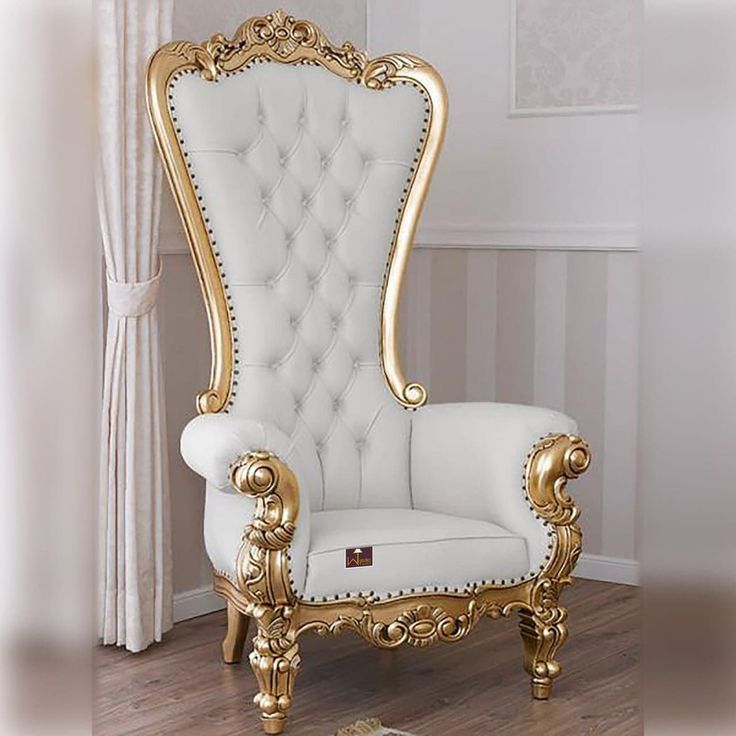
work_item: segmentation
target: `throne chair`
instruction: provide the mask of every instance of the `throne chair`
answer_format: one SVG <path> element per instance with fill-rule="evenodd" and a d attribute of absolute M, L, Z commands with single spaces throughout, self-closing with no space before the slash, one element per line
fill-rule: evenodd
<path fill-rule="evenodd" d="M 197 397 L 197 413 L 181 434 L 181 452 L 188 465 L 206 480 L 205 542 L 214 570 L 214 589 L 227 600 L 228 631 L 222 649 L 226 663 L 239 662 L 251 618 L 256 626 L 250 662 L 259 686 L 255 700 L 266 734 L 283 731 L 300 665 L 299 637 L 311 631 L 324 636 L 351 630 L 381 649 L 461 641 L 483 619 L 519 614 L 524 663 L 535 699 L 546 699 L 560 668 L 555 655 L 567 636 L 566 611 L 558 601 L 581 551 L 579 512 L 565 485 L 588 468 L 591 453 L 570 418 L 548 409 L 489 403 L 427 405 L 427 390 L 405 378 L 399 356 L 397 326 L 401 287 L 417 223 L 445 133 L 448 100 L 441 77 L 425 60 L 403 53 L 370 59 L 351 44 L 333 45 L 315 24 L 278 12 L 246 20 L 229 39 L 219 33 L 204 43 L 174 42 L 161 47 L 150 60 L 147 84 L 149 112 L 158 146 L 188 238 L 208 313 L 212 361 L 209 387 Z"/>

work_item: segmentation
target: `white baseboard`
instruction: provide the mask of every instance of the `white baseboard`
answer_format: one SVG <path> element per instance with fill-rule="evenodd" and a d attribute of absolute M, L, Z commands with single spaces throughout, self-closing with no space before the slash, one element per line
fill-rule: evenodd
<path fill-rule="evenodd" d="M 575 569 L 575 577 L 600 581 L 632 585 L 639 585 L 638 564 L 635 560 L 582 554 Z M 175 594 L 174 599 L 174 622 L 176 623 L 208 614 L 216 611 L 223 610 L 226 606 L 224 599 L 215 593 L 209 585 L 200 588 Z"/>
<path fill-rule="evenodd" d="M 637 561 L 628 559 L 586 554 L 582 554 L 575 569 L 574 576 L 580 578 L 631 585 L 639 585 L 639 569 Z"/>
<path fill-rule="evenodd" d="M 174 622 L 176 623 L 194 618 L 224 609 L 226 606 L 224 599 L 215 593 L 211 585 L 179 593 L 174 595 Z"/>

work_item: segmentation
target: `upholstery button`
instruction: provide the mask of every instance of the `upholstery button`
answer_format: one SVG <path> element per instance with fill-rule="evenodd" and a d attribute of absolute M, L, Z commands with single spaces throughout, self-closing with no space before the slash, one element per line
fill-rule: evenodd
<path fill-rule="evenodd" d="M 284 164 L 285 166 L 286 160 L 284 157 L 280 157 L 279 159 L 279 163 L 283 168 Z"/>

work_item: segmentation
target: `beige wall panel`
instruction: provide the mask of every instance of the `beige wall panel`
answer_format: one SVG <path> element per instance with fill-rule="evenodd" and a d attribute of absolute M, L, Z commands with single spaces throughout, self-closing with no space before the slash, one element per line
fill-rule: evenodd
<path fill-rule="evenodd" d="M 601 546 L 603 555 L 632 559 L 636 558 L 636 487 L 638 382 L 639 256 L 634 253 L 613 253 L 608 255 L 608 291 L 606 325 L 606 354 L 604 435 L 603 496 L 602 514 L 604 522 Z"/>
<path fill-rule="evenodd" d="M 204 497 L 204 481 L 187 468 L 179 454 L 179 438 L 184 425 L 196 414 L 195 405 L 196 394 L 208 385 L 210 361 L 208 332 L 204 308 L 201 302 L 199 287 L 190 257 L 185 254 L 164 256 L 161 298 L 159 310 L 163 351 L 163 365 L 167 404 L 167 419 L 172 509 L 174 578 L 174 591 L 178 592 L 198 588 L 208 584 L 211 579 L 210 567 L 204 549 L 202 528 Z"/>
<path fill-rule="evenodd" d="M 430 347 L 431 371 L 430 402 L 439 403 L 463 401 L 465 394 L 466 338 L 467 319 L 465 295 L 467 286 L 466 251 L 437 249 L 432 256 L 431 285 L 431 342 Z"/>
<path fill-rule="evenodd" d="M 535 339 L 534 362 L 534 404 L 564 412 L 565 398 L 565 367 L 567 275 L 568 252 L 536 252 L 535 291 Z"/>
<path fill-rule="evenodd" d="M 605 387 L 607 292 L 607 269 L 608 253 L 575 253 L 568 261 L 567 286 L 567 301 L 565 411 L 577 420 L 580 431 L 590 443 L 593 451 L 593 462 L 590 469 L 575 485 L 574 493 L 583 512 L 584 553 L 601 554 L 603 497 Z"/>
<path fill-rule="evenodd" d="M 466 373 L 466 387 L 465 398 L 469 401 L 493 401 L 496 393 L 496 359 L 497 319 L 497 275 L 498 253 L 492 250 L 468 251 L 467 260 L 467 284 L 466 307 L 467 316 Z"/>
<path fill-rule="evenodd" d="M 536 274 L 535 253 L 531 251 L 498 251 L 498 261 L 496 301 L 497 305 L 496 376 L 496 401 L 507 403 L 532 404 L 534 399 L 534 384 L 535 294 Z"/>

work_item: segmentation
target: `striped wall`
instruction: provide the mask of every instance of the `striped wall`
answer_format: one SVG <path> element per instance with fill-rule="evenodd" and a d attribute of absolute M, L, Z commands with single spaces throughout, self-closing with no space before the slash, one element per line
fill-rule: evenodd
<path fill-rule="evenodd" d="M 575 484 L 574 493 L 584 513 L 585 553 L 616 558 L 635 559 L 635 522 L 638 254 L 631 252 L 586 252 L 572 251 L 417 248 L 412 255 L 402 307 L 402 340 L 407 378 L 423 381 L 429 388 L 431 402 L 470 401 L 494 401 L 536 404 L 564 411 L 577 419 L 581 431 L 592 445 L 595 460 L 589 472 Z"/>

